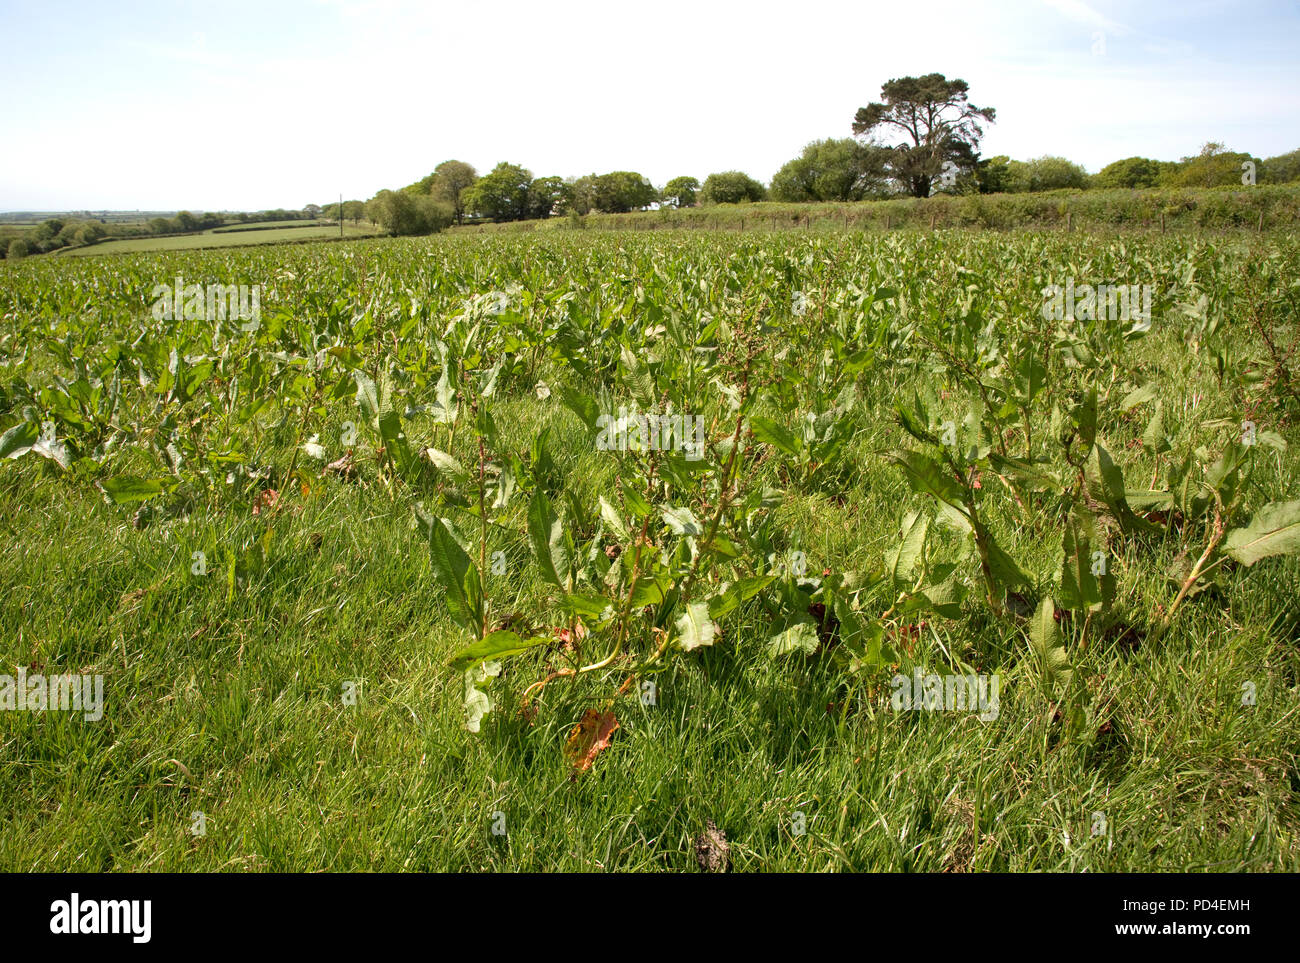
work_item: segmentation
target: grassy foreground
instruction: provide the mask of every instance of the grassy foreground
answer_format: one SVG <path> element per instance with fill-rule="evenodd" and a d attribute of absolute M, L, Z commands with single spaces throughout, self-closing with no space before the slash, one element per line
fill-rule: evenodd
<path fill-rule="evenodd" d="M 1288 557 L 1232 568 L 1188 602 L 1162 638 L 1152 630 L 1176 594 L 1164 575 L 1186 552 L 1174 529 L 1146 538 L 1112 534 L 1116 592 L 1104 615 L 1061 619 L 1062 645 L 1090 700 L 1087 733 L 1071 735 L 1033 667 L 1025 623 L 1037 597 L 1058 593 L 1062 538 L 1049 506 L 995 516 L 996 535 L 1033 582 L 1009 593 L 1001 615 L 983 605 L 977 563 L 948 532 L 928 551 L 956 560 L 961 612 L 884 619 L 898 657 L 857 673 L 825 654 L 773 656 L 771 606 L 749 602 L 719 621 L 715 642 L 663 664 L 653 706 L 619 692 L 629 668 L 548 684 L 534 714 L 517 712 L 521 691 L 564 661 L 558 632 L 572 621 L 531 555 L 526 504 L 508 503 L 492 521 L 489 549 L 505 551 L 507 572 L 484 575 L 493 621 L 525 623 L 554 642 L 507 662 L 480 733 L 466 732 L 463 681 L 446 663 L 466 643 L 433 568 L 423 511 L 477 521 L 443 476 L 416 466 L 400 472 L 356 402 L 346 351 L 311 364 L 314 349 L 351 345 L 369 371 L 404 369 L 402 429 L 412 448 L 437 447 L 478 468 L 471 432 L 430 417 L 442 365 L 432 345 L 475 323 L 500 332 L 484 353 L 512 357 L 493 398 L 494 449 L 529 462 L 534 485 L 582 507 L 613 496 L 637 459 L 597 449 L 580 417 L 536 383 L 601 385 L 602 331 L 668 369 L 668 353 L 728 344 L 710 325 L 769 315 L 766 415 L 779 419 L 782 381 L 797 395 L 786 420 L 846 386 L 854 388 L 848 439 L 824 472 L 786 460 L 755 441 L 748 485 L 773 491 L 762 522 L 773 547 L 806 552 L 810 574 L 875 569 L 897 545 L 906 510 L 926 506 L 884 453 L 908 442 L 894 404 L 927 385 L 944 404 L 961 393 L 920 340 L 976 310 L 1002 333 L 1036 314 L 1047 277 L 1137 279 L 1162 291 L 1145 338 L 1079 331 L 1094 359 L 1047 366 L 1055 406 L 1100 385 L 1099 434 L 1141 488 L 1184 448 L 1221 450 L 1245 417 L 1289 443 L 1257 450 L 1245 505 L 1296 497 L 1297 435 L 1284 386 L 1216 372 L 1258 369 L 1267 349 L 1247 320 L 1246 261 L 1297 257 L 1290 237 L 1210 246 L 1190 239 L 1001 238 L 942 231 L 939 235 L 455 237 L 243 252 L 189 252 L 83 262 L 31 262 L 3 266 L 0 429 L 54 416 L 70 449 L 66 467 L 33 451 L 0 464 L 0 671 L 104 673 L 105 718 L 94 724 L 68 713 L 0 712 L 0 870 L 695 870 L 695 839 L 710 820 L 728 837 L 733 870 L 1294 871 L 1300 867 L 1300 562 Z M 209 323 L 153 322 L 147 292 L 176 275 L 273 284 L 261 329 L 251 338 L 219 344 Z M 912 665 L 966 667 L 1003 676 L 999 717 L 890 710 L 889 676 Z M 613 707 L 621 726 L 587 773 L 574 774 L 564 739 L 589 707 Z M 79 376 L 121 369 L 120 405 L 99 419 L 53 399 Z M 176 483 L 148 501 L 111 504 L 91 482 L 130 476 Z M 1140 441 L 1157 400 L 1174 450 L 1161 462 Z M 359 425 L 354 472 L 326 472 L 347 420 Z M 887 327 L 871 361 L 825 348 L 841 330 L 853 349 L 870 341 L 860 320 Z M 206 377 L 163 391 L 170 348 Z M 1188 344 L 1200 293 L 1221 324 Z M 517 300 L 504 315 L 484 314 L 478 298 L 504 288 Z M 1048 447 L 1061 411 L 1035 412 L 1032 436 Z M 727 410 L 717 389 L 699 386 L 695 411 Z M 633 389 L 621 361 L 607 384 L 615 401 Z M 790 316 L 790 291 L 805 292 L 813 310 Z M 666 345 L 658 325 L 689 332 L 684 345 Z M 1283 342 L 1298 322 L 1284 311 L 1273 318 Z M 309 435 L 329 450 L 321 460 L 301 452 Z M 172 430 L 185 459 L 158 453 Z M 1136 386 L 1151 386 L 1151 397 L 1124 409 Z M 528 454 L 546 437 L 549 469 Z"/>

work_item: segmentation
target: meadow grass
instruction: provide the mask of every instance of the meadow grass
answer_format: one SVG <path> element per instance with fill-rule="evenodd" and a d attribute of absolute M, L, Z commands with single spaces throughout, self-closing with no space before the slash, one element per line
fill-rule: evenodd
<path fill-rule="evenodd" d="M 103 241 L 92 245 L 63 249 L 59 253 L 63 256 L 79 257 L 112 254 L 190 250 L 272 244 L 318 239 L 324 240 L 338 238 L 340 233 L 337 224 L 332 226 L 315 226 L 285 227 L 267 230 L 209 231 L 197 234 L 118 239 Z M 345 224 L 343 236 L 351 238 L 370 237 L 376 233 L 373 229 Z"/>
<path fill-rule="evenodd" d="M 971 605 L 962 621 L 930 619 L 921 645 L 972 666 L 1003 667 L 1000 714 L 989 723 L 962 712 L 893 712 L 881 681 L 855 682 L 823 657 L 776 660 L 765 653 L 769 623 L 755 605 L 727 624 L 724 639 L 657 674 L 654 706 L 632 693 L 613 702 L 621 727 L 589 772 L 575 776 L 562 745 L 586 708 L 605 706 L 612 690 L 561 681 L 548 686 L 532 719 L 517 712 L 519 692 L 559 655 L 509 663 L 481 734 L 465 732 L 462 681 L 445 663 L 465 642 L 434 583 L 427 538 L 414 519 L 418 491 L 322 476 L 305 492 L 284 492 L 272 519 L 226 505 L 140 520 L 33 456 L 0 468 L 0 671 L 103 673 L 107 711 L 98 724 L 64 713 L 0 712 L 0 871 L 695 870 L 694 839 L 710 819 L 728 835 L 733 869 L 753 871 L 1294 871 L 1300 868 L 1300 734 L 1296 695 L 1300 682 L 1300 559 L 1272 559 L 1193 600 L 1159 643 L 1118 633 L 1081 646 L 1076 625 L 1062 624 L 1075 670 L 1094 680 L 1096 739 L 1068 742 L 1024 666 L 1025 640 L 1014 619 L 995 621 Z M 840 496 L 788 487 L 776 512 L 790 544 L 803 546 L 815 568 L 860 568 L 895 544 L 899 517 L 914 496 L 879 453 L 903 438 L 890 404 L 908 382 L 866 381 L 848 463 L 856 465 Z M 575 416 L 556 402 L 522 395 L 496 407 L 504 448 L 524 451 L 546 426 L 564 483 L 590 504 L 615 478 L 613 456 L 596 450 Z M 487 577 L 493 611 L 553 632 L 566 623 L 553 592 L 530 565 L 524 505 L 515 504 L 493 528 L 490 548 L 506 552 L 508 574 Z M 1131 366 L 1158 384 L 1168 411 L 1186 415 L 1227 402 L 1176 332 L 1159 330 L 1132 347 Z M 1160 573 L 1174 560 L 1174 545 L 1159 541 L 1117 555 L 1116 625 L 1146 626 L 1173 595 Z M 1004 525 L 998 536 L 1029 571 L 1059 566 L 1060 539 Z M 271 530 L 266 567 L 228 588 L 224 553 Z M 1264 492 L 1293 491 L 1299 455 L 1269 451 L 1253 482 Z M 282 452 L 294 447 L 292 425 L 262 425 Z M 405 430 L 424 439 L 444 430 L 414 416 Z M 1153 467 L 1139 449 L 1125 465 L 1140 479 Z M 1257 705 L 1241 705 L 1242 681 L 1255 683 Z M 207 575 L 192 575 L 193 552 L 206 553 Z M 344 705 L 345 683 L 360 683 L 358 704 Z M 770 464 L 753 481 L 779 482 Z M 194 835 L 195 813 L 205 815 L 206 834 Z M 506 835 L 489 832 L 504 813 Z"/>

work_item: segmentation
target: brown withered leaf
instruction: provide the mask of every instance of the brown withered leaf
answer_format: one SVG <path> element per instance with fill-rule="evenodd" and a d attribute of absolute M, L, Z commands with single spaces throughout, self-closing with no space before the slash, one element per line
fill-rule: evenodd
<path fill-rule="evenodd" d="M 356 470 L 352 453 L 349 451 L 338 459 L 325 466 L 324 474 L 336 474 L 345 480 L 350 480 L 356 476 Z"/>
<path fill-rule="evenodd" d="M 599 712 L 593 709 L 586 709 L 579 723 L 570 732 L 564 747 L 565 755 L 577 772 L 583 772 L 590 768 L 597 754 L 607 748 L 613 733 L 620 725 L 613 712 Z"/>
<path fill-rule="evenodd" d="M 725 833 L 717 827 L 713 820 L 708 819 L 705 831 L 697 835 L 694 842 L 696 859 L 701 871 L 714 873 L 726 871 L 728 867 L 730 846 L 726 839 Z"/>
<path fill-rule="evenodd" d="M 263 510 L 272 510 L 277 507 L 279 499 L 279 494 L 278 490 L 272 489 L 266 489 L 258 494 L 254 501 L 252 509 L 252 514 L 256 516 L 261 514 Z"/>

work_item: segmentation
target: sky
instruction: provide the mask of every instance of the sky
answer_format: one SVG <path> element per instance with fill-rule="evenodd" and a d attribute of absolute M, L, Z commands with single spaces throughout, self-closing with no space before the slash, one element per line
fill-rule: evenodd
<path fill-rule="evenodd" d="M 659 185 L 676 176 L 740 169 L 765 182 L 810 140 L 850 136 L 852 117 L 890 78 L 936 72 L 968 81 L 972 103 L 998 112 L 980 147 L 983 156 L 1065 156 L 1093 171 L 1128 155 L 1177 160 L 1212 140 L 1263 158 L 1300 148 L 1300 0 L 1106 2 L 1095 0 L 891 3 L 833 0 L 620 3 L 616 0 L 462 2 L 377 0 L 222 0 L 216 3 L 0 1 L 0 210 L 256 210 L 367 197 L 417 181 L 444 159 L 465 159 L 483 173 L 500 161 L 522 164 L 538 176 L 637 170 Z"/>

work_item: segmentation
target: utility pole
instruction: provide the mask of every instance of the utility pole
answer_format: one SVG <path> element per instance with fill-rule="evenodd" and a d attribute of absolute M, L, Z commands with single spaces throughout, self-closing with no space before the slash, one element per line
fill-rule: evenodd
<path fill-rule="evenodd" d="M 339 198 L 339 205 L 338 209 L 340 232 L 340 238 L 344 237 L 343 226 L 343 200 L 341 192 Z"/>

